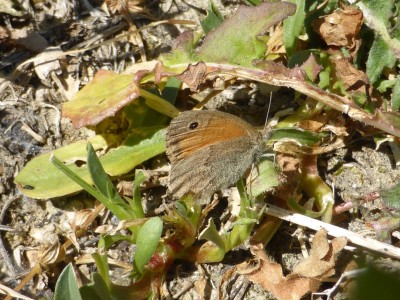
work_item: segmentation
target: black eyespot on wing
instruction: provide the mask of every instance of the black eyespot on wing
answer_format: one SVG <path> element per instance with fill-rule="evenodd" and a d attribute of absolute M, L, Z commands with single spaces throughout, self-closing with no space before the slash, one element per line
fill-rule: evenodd
<path fill-rule="evenodd" d="M 193 130 L 197 128 L 199 124 L 196 120 L 195 122 L 193 122 L 189 124 L 189 129 Z"/>

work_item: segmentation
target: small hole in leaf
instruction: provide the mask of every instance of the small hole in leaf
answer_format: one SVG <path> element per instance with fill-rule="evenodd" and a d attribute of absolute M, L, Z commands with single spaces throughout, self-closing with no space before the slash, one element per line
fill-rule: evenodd
<path fill-rule="evenodd" d="M 78 167 L 80 167 L 86 164 L 86 161 L 81 160 L 78 160 L 74 161 L 74 164 Z"/>

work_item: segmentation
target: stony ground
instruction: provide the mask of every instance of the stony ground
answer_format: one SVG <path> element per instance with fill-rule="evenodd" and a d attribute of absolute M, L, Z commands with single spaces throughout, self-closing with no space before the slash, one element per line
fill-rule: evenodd
<path fill-rule="evenodd" d="M 92 134 L 90 130 L 73 128 L 69 120 L 61 118 L 62 104 L 67 101 L 87 82 L 92 78 L 95 71 L 104 68 L 122 72 L 139 60 L 154 60 L 162 53 L 168 52 L 174 39 L 186 28 L 197 29 L 193 26 L 161 25 L 142 30 L 140 40 L 122 38 L 114 42 L 92 47 L 126 32 L 130 25 L 141 27 L 154 21 L 172 19 L 197 21 L 202 18 L 207 7 L 207 1 L 149 1 L 137 5 L 136 10 L 129 21 L 97 1 L 36 1 L 33 7 L 30 2 L 24 2 L 23 7 L 0 7 L 0 210 L 1 237 L 0 244 L 0 283 L 13 288 L 33 265 L 46 244 L 56 239 L 68 217 L 67 212 L 89 207 L 93 204 L 86 194 L 45 201 L 40 201 L 28 198 L 19 192 L 13 179 L 29 160 L 37 155 L 70 143 Z M 400 176 L 400 169 L 395 163 L 387 146 L 376 150 L 371 142 L 360 141 L 336 152 L 320 158 L 321 173 L 325 179 L 335 187 L 337 199 L 347 199 L 393 186 Z M 245 245 L 229 253 L 222 263 L 193 266 L 180 261 L 168 272 L 166 288 L 174 299 L 199 299 L 195 283 L 207 277 L 206 298 L 217 299 L 216 288 L 221 274 L 232 266 L 252 257 Z M 234 86 L 208 104 L 234 113 L 246 111 L 247 119 L 257 125 L 262 125 L 265 118 L 265 94 L 261 87 L 248 84 Z M 267 248 L 267 253 L 288 269 L 302 256 L 296 236 L 291 235 L 298 228 L 285 222 Z M 226 289 L 230 299 L 269 299 L 268 293 L 242 276 L 236 276 Z M 34 279 L 24 288 L 24 293 L 35 298 L 43 297 L 51 299 L 56 279 L 53 275 L 58 271 L 51 270 Z M 40 57 L 43 50 L 52 46 L 55 51 L 77 51 L 67 56 L 59 56 L 52 64 L 41 67 L 38 59 L 33 63 L 25 63 L 31 58 Z M 111 254 L 116 261 L 130 262 L 132 249 L 128 244 L 120 243 Z M 282 98 L 273 105 L 275 112 L 291 105 L 292 91 L 282 90 L 276 94 Z M 238 1 L 214 1 L 225 16 L 231 15 L 238 5 Z M 88 253 L 96 248 L 96 233 L 86 237 L 85 249 Z M 82 263 L 80 271 L 89 277 L 94 265 Z M 346 168 L 339 174 L 334 173 L 337 162 L 346 162 Z M 354 216 L 352 226 L 356 227 L 360 223 L 358 230 L 366 229 Z M 99 224 L 110 224 L 109 216 L 104 214 Z M 116 269 L 112 276 L 123 281 L 120 271 Z"/>

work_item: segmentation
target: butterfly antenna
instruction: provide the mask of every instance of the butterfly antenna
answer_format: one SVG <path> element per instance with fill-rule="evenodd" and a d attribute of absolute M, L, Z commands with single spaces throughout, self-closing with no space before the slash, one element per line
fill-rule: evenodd
<path fill-rule="evenodd" d="M 267 111 L 266 118 L 263 130 L 264 133 L 268 132 L 267 131 L 267 125 L 270 111 L 272 100 L 272 94 L 273 94 L 271 91 L 270 96 L 270 97 Z"/>

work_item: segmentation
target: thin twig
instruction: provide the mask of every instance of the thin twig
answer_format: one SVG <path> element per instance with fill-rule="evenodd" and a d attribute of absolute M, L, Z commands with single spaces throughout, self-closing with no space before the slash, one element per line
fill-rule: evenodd
<path fill-rule="evenodd" d="M 317 231 L 321 229 L 321 228 L 325 228 L 330 236 L 337 237 L 343 236 L 347 238 L 350 242 L 356 245 L 361 247 L 393 258 L 400 259 L 400 248 L 381 242 L 371 238 L 361 236 L 361 235 L 334 225 L 330 224 L 296 213 L 283 209 L 273 205 L 267 205 L 266 214 L 279 218 L 283 220 L 297 224 Z"/>

